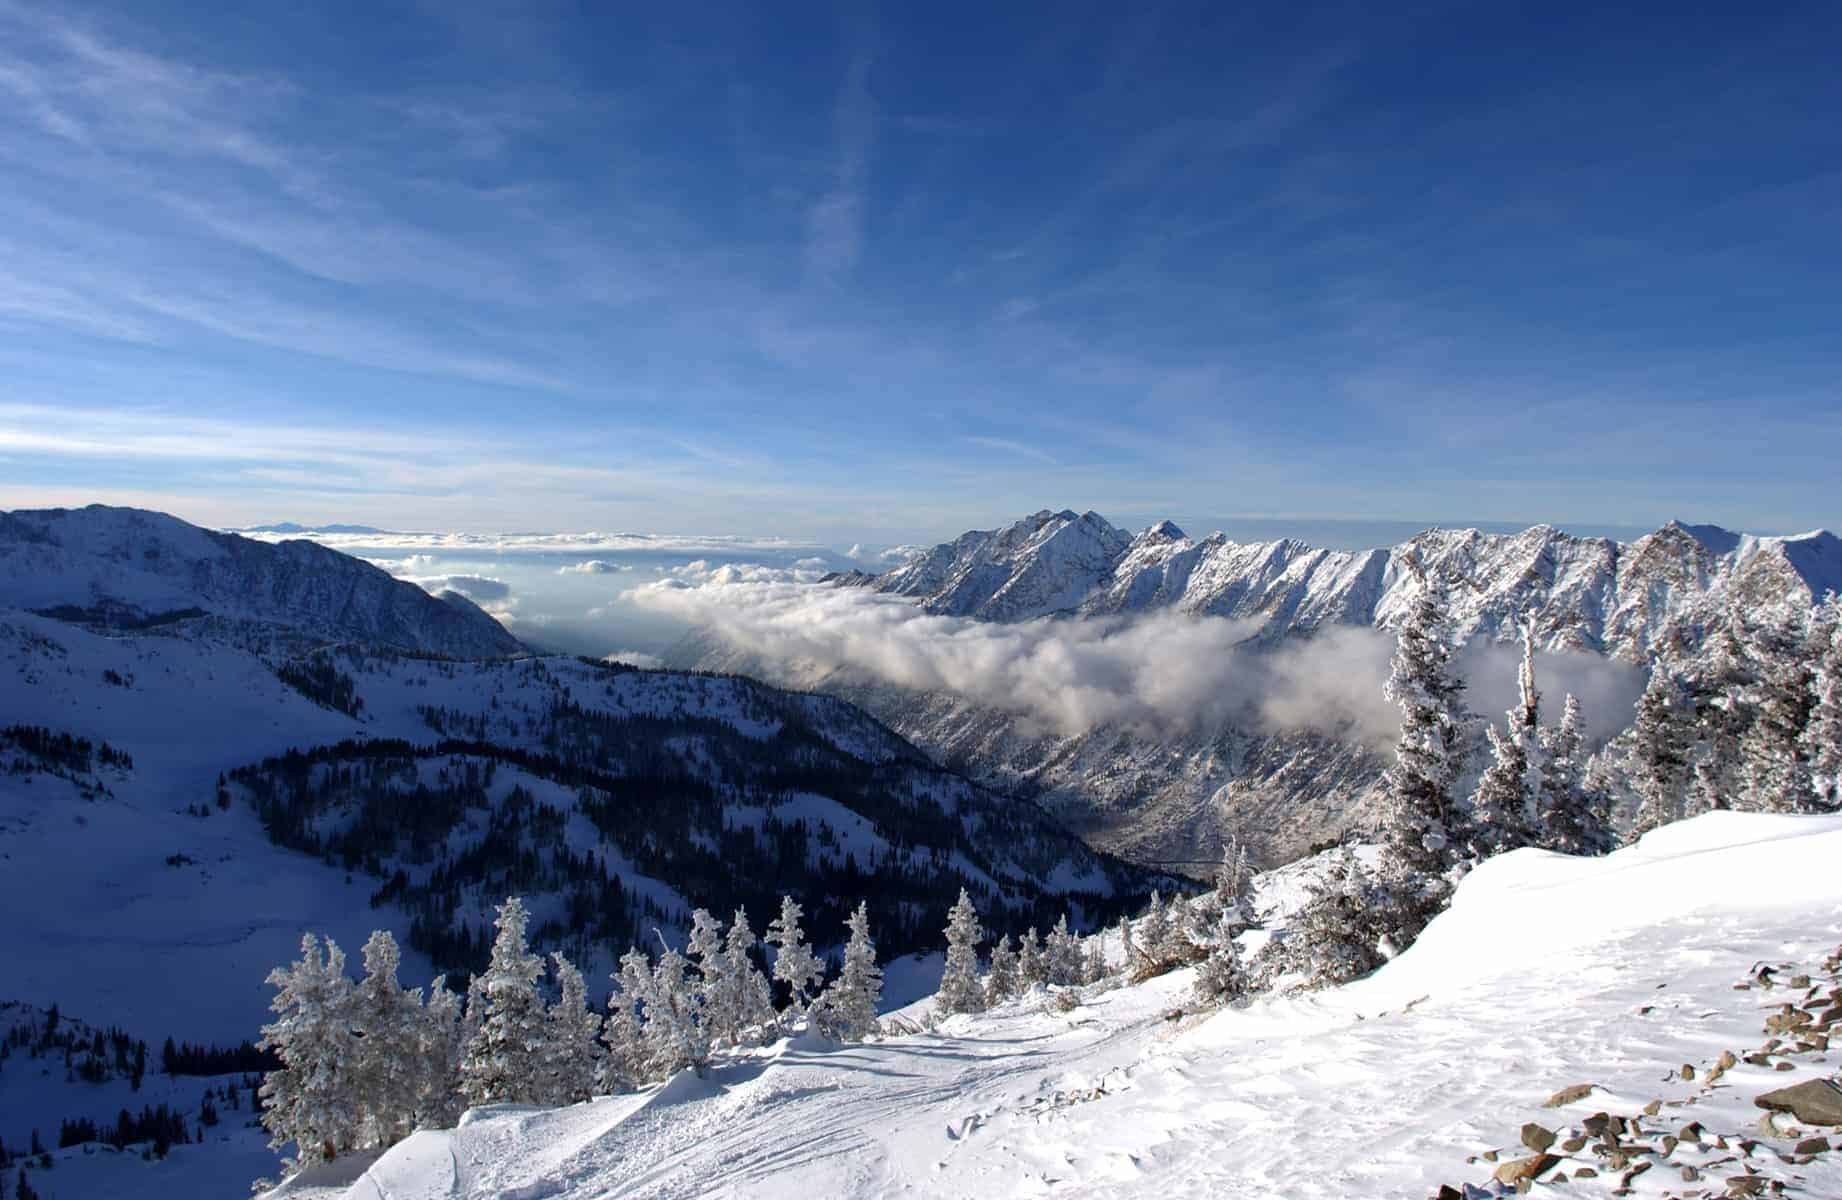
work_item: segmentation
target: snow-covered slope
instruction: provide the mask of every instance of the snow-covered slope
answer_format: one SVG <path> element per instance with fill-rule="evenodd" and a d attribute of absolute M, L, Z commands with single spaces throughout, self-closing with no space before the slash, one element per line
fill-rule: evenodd
<path fill-rule="evenodd" d="M 1792 1153 L 1800 1140 L 1826 1131 L 1782 1118 L 1765 1134 L 1757 1095 L 1835 1072 L 1828 1056 L 1781 1043 L 1750 1062 L 1778 1005 L 1836 985 L 1837 938 L 1842 937 L 1842 818 L 1713 814 L 1663 830 L 1606 859 L 1575 860 L 1526 849 L 1485 864 L 1409 951 L 1370 978 L 1332 992 L 1256 1001 L 1209 1016 L 1186 1016 L 1188 971 L 1103 993 L 1065 1012 L 1030 996 L 982 1016 L 949 1018 L 934 1031 L 844 1047 L 797 1041 L 644 1091 L 557 1110 L 478 1109 L 455 1131 L 419 1133 L 372 1164 L 350 1163 L 286 1186 L 278 1196 L 351 1200 L 516 1197 L 570 1198 L 892 1196 L 1427 1197 L 1443 1184 L 1488 1183 L 1498 1162 L 1519 1158 L 1518 1130 L 1526 1121 L 1563 1134 L 1597 1111 L 1636 1120 L 1624 1169 L 1590 1145 L 1558 1151 L 1543 1180 L 1588 1169 L 1555 1194 L 1660 1196 L 1688 1191 L 1682 1167 L 1723 1195 L 1727 1178 L 1757 1172 L 1761 1192 L 1776 1178 L 1808 1197 L 1842 1195 L 1842 1152 Z M 1724 1050 L 1742 1059 L 1712 1083 L 1703 1079 Z M 1547 1108 L 1553 1094 L 1584 1083 L 1586 1094 Z M 1782 987 L 1798 971 L 1812 975 L 1813 991 Z M 1767 991 L 1759 965 L 1771 963 L 1782 986 Z M 1692 1121 L 1697 1135 L 1673 1140 Z"/>
<path fill-rule="evenodd" d="M 1329 624 L 1392 626 L 1402 613 L 1420 571 L 1443 593 L 1461 636 L 1507 637 L 1512 619 L 1533 614 L 1544 645 L 1634 657 L 1645 651 L 1667 623 L 1710 595 L 1776 602 L 1795 594 L 1805 605 L 1842 586 L 1842 541 L 1824 530 L 1786 538 L 1737 535 L 1715 527 L 1671 524 L 1630 543 L 1575 537 L 1545 524 L 1511 536 L 1433 528 L 1394 548 L 1332 552 L 1292 540 L 1236 544 L 1219 533 L 1194 541 L 1166 520 L 1133 537 L 1093 513 L 1040 512 L 998 530 L 969 532 L 881 576 L 857 576 L 850 582 L 915 599 L 932 612 L 1014 622 L 1052 614 L 1117 614 L 1171 607 L 1187 612 L 1261 620 L 1269 638 L 1309 631 Z"/>
<path fill-rule="evenodd" d="M 737 890 L 757 892 L 750 910 L 765 924 L 766 893 L 833 878 L 834 892 L 804 896 L 816 930 L 832 929 L 864 890 L 929 929 L 964 882 L 1027 920 L 1151 887 L 1148 877 L 1095 854 L 1029 804 L 991 793 L 933 765 L 886 728 L 838 699 L 785 693 L 745 679 L 630 670 L 563 658 L 451 662 L 348 647 L 313 658 L 350 687 L 357 716 L 313 702 L 246 651 L 172 636 L 110 637 L 30 614 L 0 610 L 0 727 L 38 725 L 125 753 L 133 763 L 62 772 L 0 739 L 0 909 L 33 917 L 0 924 L 5 998 L 65 1006 L 95 1022 L 131 1025 L 138 1034 L 236 1041 L 253 1033 L 267 1004 L 262 975 L 291 957 L 303 929 L 324 929 L 352 947 L 379 924 L 410 942 L 411 903 L 435 866 L 464 885 L 447 912 L 454 930 L 479 926 L 508 889 L 536 896 L 539 921 L 567 917 L 569 896 L 549 867 L 594 852 L 595 890 L 644 900 L 652 921 L 672 928 L 695 903 L 734 909 Z M 435 808 L 448 787 L 466 803 L 416 822 L 442 849 L 410 853 L 409 832 L 369 827 L 384 801 Z M 468 849 L 489 839 L 530 849 L 526 864 L 464 868 Z M 536 808 L 506 828 L 495 816 L 518 789 Z M 625 943 L 595 945 L 591 970 L 625 951 Z M 406 979 L 433 973 L 427 959 L 411 955 Z M 406 879 L 375 904 L 373 895 L 401 867 Z"/>
<path fill-rule="evenodd" d="M 94 505 L 82 509 L 23 510 L 0 514 L 0 606 L 50 612 L 101 627 L 127 629 L 176 623 L 255 626 L 256 630 L 283 630 L 314 641 L 351 640 L 472 659 L 524 653 L 524 647 L 497 621 L 458 593 L 430 594 L 370 564 L 307 541 L 264 542 L 206 530 L 161 513 Z"/>

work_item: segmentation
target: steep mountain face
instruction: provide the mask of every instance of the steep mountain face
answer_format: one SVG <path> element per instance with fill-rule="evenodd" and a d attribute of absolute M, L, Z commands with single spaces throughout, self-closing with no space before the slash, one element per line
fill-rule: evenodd
<path fill-rule="evenodd" d="M 458 593 L 435 596 L 372 565 L 307 541 L 262 542 L 202 529 L 165 514 L 96 505 L 81 509 L 24 510 L 0 514 L 0 604 L 43 613 L 101 628 L 128 630 L 183 623 L 214 626 L 220 636 L 239 628 L 246 643 L 281 634 L 284 643 L 355 641 L 471 659 L 524 654 L 525 647 L 497 621 Z"/>
<path fill-rule="evenodd" d="M 1444 595 L 1460 637 L 1507 637 L 1516 618 L 1533 617 L 1542 643 L 1552 649 L 1584 649 L 1638 661 L 1671 620 L 1710 598 L 1750 602 L 1813 602 L 1829 590 L 1842 590 L 1842 540 L 1824 531 L 1793 537 L 1755 537 L 1674 523 L 1629 544 L 1570 535 L 1546 525 L 1514 535 L 1490 535 L 1471 530 L 1430 530 L 1394 548 L 1332 552 L 1292 540 L 1236 544 L 1219 533 L 1194 541 L 1166 520 L 1133 537 L 1094 514 L 1043 511 L 998 530 L 969 532 L 882 576 L 858 576 L 845 582 L 915 599 L 930 612 L 1013 622 L 1046 616 L 1137 613 L 1161 608 L 1260 621 L 1267 639 L 1305 633 L 1327 625 L 1393 625 L 1422 574 Z"/>
<path fill-rule="evenodd" d="M 1461 638 L 1503 642 L 1515 638 L 1517 620 L 1532 618 L 1544 650 L 1595 653 L 1639 664 L 1663 641 L 1698 638 L 1702 617 L 1717 605 L 1806 605 L 1842 584 L 1842 542 L 1826 531 L 1793 537 L 1755 537 L 1674 523 L 1630 543 L 1574 537 L 1544 525 L 1511 536 L 1433 529 L 1395 547 L 1349 552 L 1314 548 L 1294 540 L 1236 544 L 1218 533 L 1196 541 L 1165 520 L 1132 537 L 1095 515 L 1044 511 L 1002 529 L 970 532 L 878 577 L 854 573 L 835 582 L 908 597 L 930 612 L 1003 622 L 1172 610 L 1253 621 L 1255 644 L 1276 647 L 1336 627 L 1392 628 L 1423 577 L 1442 595 Z M 1230 831 L 1268 861 L 1282 861 L 1369 819 L 1387 757 L 1382 748 L 1318 734 L 1240 727 L 1159 735 L 1107 727 L 1072 736 L 1045 733 L 1013 715 L 956 695 L 915 693 L 856 672 L 769 661 L 706 637 L 686 644 L 674 661 L 745 671 L 848 697 L 936 756 L 980 778 L 1030 795 L 1099 847 L 1141 862 L 1207 862 Z"/>

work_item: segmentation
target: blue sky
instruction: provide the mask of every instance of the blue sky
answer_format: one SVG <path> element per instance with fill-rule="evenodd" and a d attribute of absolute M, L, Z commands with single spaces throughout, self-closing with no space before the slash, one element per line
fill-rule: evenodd
<path fill-rule="evenodd" d="M 1126 524 L 1252 518 L 1653 525 L 1675 515 L 1765 531 L 1841 525 L 1842 373 L 1842 8 L 1812 6 L 1332 5 L 568 5 L 545 3 L 96 4 L 0 0 L 0 505 L 137 502 L 210 523 L 347 520 L 398 528 L 715 530 L 838 540 L 935 538 L 1046 507 L 1095 508 Z"/>

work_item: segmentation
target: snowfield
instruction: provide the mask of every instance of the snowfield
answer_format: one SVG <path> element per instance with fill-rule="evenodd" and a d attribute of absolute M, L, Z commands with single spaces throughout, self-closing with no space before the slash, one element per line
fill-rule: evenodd
<path fill-rule="evenodd" d="M 1557 1128 L 1601 1110 L 1632 1115 L 1657 1101 L 1659 1129 L 1697 1120 L 1709 1133 L 1706 1151 L 1685 1143 L 1666 1168 L 1635 1175 L 1628 1194 L 1658 1196 L 1694 1191 L 1676 1164 L 1701 1163 L 1713 1195 L 1750 1165 L 1807 1196 L 1842 1196 L 1842 1155 L 1789 1156 L 1795 1139 L 1823 1131 L 1783 1124 L 1764 1137 L 1756 1094 L 1836 1071 L 1831 1054 L 1780 1055 L 1731 1068 L 1710 1088 L 1699 1077 L 1724 1049 L 1743 1057 L 1761 1044 L 1761 1023 L 1789 994 L 1742 984 L 1763 961 L 1817 974 L 1842 937 L 1842 818 L 1718 813 L 1668 827 L 1605 859 L 1575 859 L 1524 849 L 1485 863 L 1412 949 L 1369 978 L 1327 993 L 1264 998 L 1212 1015 L 1187 1015 L 1189 971 L 1099 993 L 1065 1013 L 1039 995 L 877 1043 L 843 1047 L 797 1038 L 648 1090 L 557 1110 L 475 1109 L 455 1131 L 423 1131 L 375 1160 L 338 1162 L 277 1189 L 276 1200 L 427 1200 L 469 1198 L 1017 1196 L 1372 1197 L 1431 1195 L 1441 1184 L 1488 1184 L 1493 1164 L 1466 1160 L 1491 1150 L 1513 1159 L 1524 1121 Z M 1568 1174 L 1591 1162 L 1598 1176 L 1534 1187 L 1555 1195 L 1608 1195 L 1622 1180 L 1586 1149 L 1559 1164 Z M 1544 1108 L 1549 1095 L 1577 1083 L 1597 1089 L 1569 1106 Z M 924 1000 L 899 1014 L 919 1023 L 931 1004 Z"/>

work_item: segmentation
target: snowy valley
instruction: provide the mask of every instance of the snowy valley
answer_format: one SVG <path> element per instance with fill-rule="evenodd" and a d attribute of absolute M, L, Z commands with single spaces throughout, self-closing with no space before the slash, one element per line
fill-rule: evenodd
<path fill-rule="evenodd" d="M 1015 629 L 1189 615 L 1232 621 L 1241 662 L 1223 677 L 1246 676 L 1218 720 L 1195 725 L 1098 720 L 1084 727 L 1059 726 L 1011 703 L 1002 690 L 976 683 L 957 688 L 905 686 L 874 655 L 803 646 L 771 654 L 782 628 L 711 614 L 708 631 L 688 639 L 669 660 L 678 665 L 737 671 L 848 698 L 936 757 L 996 786 L 1031 796 L 1096 846 L 1142 863 L 1210 858 L 1230 835 L 1270 862 L 1284 861 L 1335 835 L 1374 822 L 1393 727 L 1384 706 L 1380 736 L 1365 696 L 1380 702 L 1379 674 L 1408 603 L 1424 581 L 1442 598 L 1474 684 L 1509 695 L 1515 655 L 1490 651 L 1532 627 L 1548 676 L 1581 693 L 1596 745 L 1623 730 L 1650 656 L 1688 657 L 1732 607 L 1754 615 L 1801 611 L 1842 587 L 1842 540 L 1824 531 L 1790 537 L 1758 537 L 1675 522 L 1630 543 L 1572 536 L 1545 525 L 1514 535 L 1433 529 L 1397 546 L 1357 552 L 1324 550 L 1294 540 L 1238 544 L 1218 534 L 1193 540 L 1167 520 L 1134 535 L 1095 514 L 1044 510 L 997 529 L 968 532 L 885 573 L 837 575 L 834 585 L 910 600 L 930 615 Z M 1349 675 L 1359 694 L 1308 688 L 1303 704 L 1278 713 L 1270 699 L 1304 676 Z"/>
<path fill-rule="evenodd" d="M 100 509 L 11 515 L 0 549 L 0 903 L 31 916 L 0 931 L 0 1186 L 47 1200 L 242 1194 L 254 1178 L 274 1198 L 1132 1195 L 1835 1195 L 1842 1186 L 1842 1123 L 1828 1038 L 1842 1018 L 1842 792 L 1842 615 L 1759 566 L 1779 542 L 1645 593 L 1658 610 L 1634 719 L 1596 741 L 1550 680 L 1541 624 L 1452 598 L 1463 568 L 1403 567 L 1385 622 L 1393 743 L 1343 767 L 1373 792 L 1359 836 L 1258 872 L 1237 837 L 1185 842 L 1187 879 L 1095 851 L 1029 800 L 974 782 L 848 700 L 727 676 L 529 653 L 479 609 L 346 561 L 309 576 L 285 566 L 334 552 L 244 543 L 153 514 Z M 1463 639 L 1514 633 L 1522 644 L 1503 721 L 1465 705 Z M 1269 813 L 1336 843 L 1327 807 Z M 1282 648 L 1289 637 L 1222 625 L 1235 639 Z M 1320 763 L 1297 786 L 1317 798 L 1336 768 Z M 863 590 L 803 580 L 794 598 Z M 1132 748 L 1116 739 L 1110 771 L 1131 774 Z"/>

